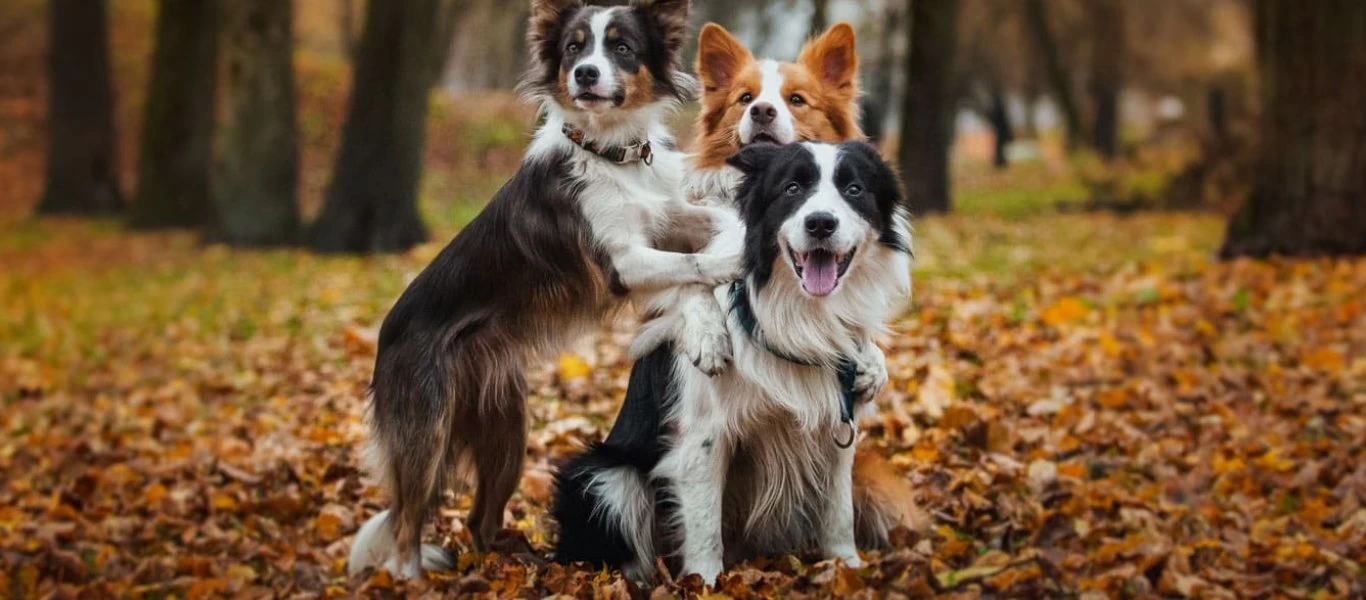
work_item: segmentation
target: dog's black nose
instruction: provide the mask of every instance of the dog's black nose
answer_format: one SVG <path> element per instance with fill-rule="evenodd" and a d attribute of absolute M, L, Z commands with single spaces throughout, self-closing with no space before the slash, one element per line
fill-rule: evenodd
<path fill-rule="evenodd" d="M 813 237 L 819 239 L 824 239 L 829 237 L 835 232 L 838 227 L 839 221 L 833 214 L 826 212 L 817 212 L 807 216 L 804 223 L 806 232 Z"/>
<path fill-rule="evenodd" d="M 574 73 L 575 82 L 583 86 L 590 86 L 594 84 L 598 81 L 600 74 L 599 70 L 596 66 L 590 65 L 582 65 L 575 68 Z"/>
<path fill-rule="evenodd" d="M 762 125 L 767 125 L 773 122 L 777 114 L 776 108 L 771 104 L 767 102 L 756 102 L 750 106 L 750 115 L 755 124 Z"/>

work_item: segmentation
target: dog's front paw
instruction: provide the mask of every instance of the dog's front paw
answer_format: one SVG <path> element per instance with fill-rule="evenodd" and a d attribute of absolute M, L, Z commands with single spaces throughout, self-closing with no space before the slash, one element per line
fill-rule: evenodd
<path fill-rule="evenodd" d="M 741 257 L 737 254 L 732 256 L 702 255 L 694 255 L 697 262 L 697 269 L 700 283 L 713 286 L 734 281 L 740 278 L 742 271 L 742 264 Z"/>
<path fill-rule="evenodd" d="M 860 401 L 872 401 L 887 383 L 889 379 L 885 363 L 885 354 L 874 344 L 868 344 L 868 348 L 858 360 L 856 375 L 854 381 L 853 390 Z"/>
<path fill-rule="evenodd" d="M 712 586 L 716 585 L 717 578 L 723 570 L 723 565 L 718 561 L 708 561 L 704 564 L 698 564 L 695 569 L 693 565 L 686 565 L 681 576 L 685 578 L 695 573 L 700 576 L 704 585 Z"/>
<path fill-rule="evenodd" d="M 711 327 L 689 326 L 680 339 L 680 344 L 684 353 L 696 367 L 710 377 L 721 373 L 732 361 L 732 350 L 730 338 L 724 326 L 717 328 Z"/>
<path fill-rule="evenodd" d="M 845 566 L 856 569 L 865 566 L 864 562 L 856 552 L 848 556 L 839 556 L 838 559 L 843 562 Z"/>

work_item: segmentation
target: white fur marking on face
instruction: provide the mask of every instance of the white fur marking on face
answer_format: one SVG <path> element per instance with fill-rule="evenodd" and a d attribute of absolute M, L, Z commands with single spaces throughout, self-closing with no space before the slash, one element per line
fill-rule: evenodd
<path fill-rule="evenodd" d="M 775 107 L 777 113 L 773 123 L 766 128 L 759 128 L 753 121 L 748 107 L 742 118 L 740 125 L 740 137 L 742 145 L 750 143 L 759 132 L 774 134 L 780 144 L 794 143 L 796 137 L 794 117 L 782 93 L 784 78 L 780 70 L 780 63 L 773 60 L 764 60 L 759 63 L 761 75 L 761 88 L 750 106 L 764 101 Z"/>
<path fill-rule="evenodd" d="M 805 252 L 816 247 L 822 247 L 841 254 L 853 250 L 870 236 L 871 229 L 859 214 L 848 204 L 835 184 L 834 179 L 839 162 L 839 150 L 837 146 L 807 142 L 802 145 L 813 155 L 819 171 L 817 190 L 783 224 L 780 230 L 784 241 L 795 252 Z M 805 221 L 808 216 L 818 212 L 829 212 L 840 222 L 833 236 L 824 241 L 811 238 L 805 231 Z"/>
<path fill-rule="evenodd" d="M 595 13 L 590 19 L 589 23 L 593 44 L 585 56 L 578 61 L 571 70 L 569 76 L 570 93 L 573 97 L 586 92 L 605 98 L 611 98 L 617 91 L 616 71 L 606 48 L 606 31 L 619 8 L 612 8 Z M 596 66 L 600 74 L 596 84 L 587 89 L 581 88 L 574 78 L 574 70 L 583 65 Z"/>

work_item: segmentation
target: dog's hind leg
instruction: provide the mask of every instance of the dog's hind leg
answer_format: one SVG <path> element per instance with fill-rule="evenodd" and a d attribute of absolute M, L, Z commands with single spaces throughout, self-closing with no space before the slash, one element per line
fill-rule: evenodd
<path fill-rule="evenodd" d="M 471 455 L 478 489 L 467 521 L 476 550 L 489 551 L 503 525 L 503 513 L 508 501 L 518 486 L 523 468 L 526 442 L 526 385 L 522 360 L 507 360 L 488 365 L 479 405 L 479 418 L 460 423 L 461 433 L 472 442 Z"/>
<path fill-rule="evenodd" d="M 421 339 L 392 349 L 377 362 L 370 416 L 373 434 L 368 451 L 369 471 L 380 479 L 392 502 L 391 508 L 377 515 L 364 525 L 353 543 L 349 567 L 353 574 L 369 566 L 382 566 L 398 576 L 409 578 L 420 576 L 422 569 L 437 570 L 454 566 L 447 552 L 436 546 L 422 547 L 420 542 L 423 527 L 433 507 L 438 505 L 449 480 L 451 466 L 443 454 L 449 442 L 453 411 L 448 374 L 441 359 L 430 354 L 430 346 Z"/>

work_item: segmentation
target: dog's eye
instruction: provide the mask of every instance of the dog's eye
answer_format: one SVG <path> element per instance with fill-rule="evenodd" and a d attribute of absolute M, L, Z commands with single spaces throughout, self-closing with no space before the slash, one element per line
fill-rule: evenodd
<path fill-rule="evenodd" d="M 632 50 L 629 46 L 624 43 L 619 43 L 615 48 L 615 52 L 620 55 L 626 55 L 630 54 Z"/>
<path fill-rule="evenodd" d="M 785 193 L 790 196 L 796 195 L 800 193 L 802 189 L 800 185 L 794 182 L 788 184 L 785 188 Z"/>
<path fill-rule="evenodd" d="M 750 103 L 753 99 L 753 95 L 747 92 L 742 95 L 739 99 L 739 104 L 746 104 Z"/>
<path fill-rule="evenodd" d="M 845 188 L 845 195 L 853 197 L 860 196 L 863 192 L 863 187 L 857 184 L 851 184 Z"/>
<path fill-rule="evenodd" d="M 582 47 L 579 43 L 575 42 L 570 42 L 566 47 L 566 53 L 571 54 L 576 54 L 580 51 Z"/>
<path fill-rule="evenodd" d="M 797 94 L 792 94 L 789 99 L 789 103 L 795 106 L 800 106 L 805 104 L 805 99 L 801 95 Z"/>

